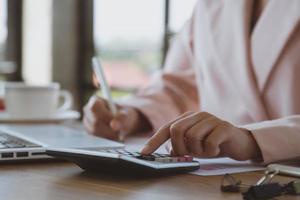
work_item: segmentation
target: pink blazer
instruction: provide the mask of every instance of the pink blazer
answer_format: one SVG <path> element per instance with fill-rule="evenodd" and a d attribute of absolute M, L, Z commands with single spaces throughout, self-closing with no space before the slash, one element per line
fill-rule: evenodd
<path fill-rule="evenodd" d="M 196 6 L 192 18 L 174 40 L 166 60 L 164 70 L 155 76 L 150 86 L 142 90 L 132 99 L 123 103 L 138 108 L 149 120 L 155 130 L 172 119 L 187 111 L 207 111 L 238 126 L 244 127 L 251 130 L 262 152 L 263 159 L 266 163 L 284 159 L 300 157 L 300 22 L 300 0 L 279 1 L 269 1 L 251 34 L 250 31 L 250 24 L 253 0 L 225 1 L 200 0 Z"/>

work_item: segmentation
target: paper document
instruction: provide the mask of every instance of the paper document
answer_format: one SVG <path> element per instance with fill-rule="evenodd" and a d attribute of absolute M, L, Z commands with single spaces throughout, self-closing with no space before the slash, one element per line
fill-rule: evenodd
<path fill-rule="evenodd" d="M 238 161 L 228 158 L 218 158 L 214 159 L 194 159 L 197 160 L 200 164 L 200 169 L 197 170 L 190 173 L 193 174 L 203 176 L 210 176 L 219 175 L 230 174 L 246 172 L 257 171 L 263 170 L 267 169 L 264 166 L 250 162 L 251 161 Z"/>

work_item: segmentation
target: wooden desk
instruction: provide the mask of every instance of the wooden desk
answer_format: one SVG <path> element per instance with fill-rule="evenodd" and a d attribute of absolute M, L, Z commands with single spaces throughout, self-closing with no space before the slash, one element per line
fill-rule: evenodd
<path fill-rule="evenodd" d="M 136 199 L 149 200 L 177 200 L 181 199 L 188 200 L 230 199 L 242 199 L 241 194 L 227 194 L 220 192 L 219 188 L 221 176 L 209 177 L 203 177 L 189 174 L 155 178 L 140 178 L 118 177 L 111 175 L 96 175 L 85 173 L 75 165 L 70 163 L 57 161 L 55 162 L 41 162 L 13 164 L 0 164 L 0 199 L 7 200 L 31 199 L 32 200 L 56 200 L 60 199 L 83 200 L 88 200 L 95 199 L 100 200 L 105 199 L 112 200 L 110 199 L 132 200 Z M 255 183 L 262 174 L 260 172 L 235 175 L 246 183 Z M 283 177 L 277 177 L 277 181 L 287 182 L 293 178 Z M 300 199 L 300 197 L 285 196 L 277 199 Z M 130 139 L 129 143 L 141 143 L 140 139 Z"/>

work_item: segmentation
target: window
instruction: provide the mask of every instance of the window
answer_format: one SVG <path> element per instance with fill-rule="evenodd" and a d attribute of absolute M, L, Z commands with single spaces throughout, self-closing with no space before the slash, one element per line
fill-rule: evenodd
<path fill-rule="evenodd" d="M 7 9 L 6 0 L 0 0 L 0 71 L 2 74 L 3 68 L 3 61 L 5 58 L 5 45 L 7 34 Z M 0 81 L 0 96 L 1 98 L 4 94 L 3 85 Z M 3 79 L 2 75 L 0 78 Z"/>
<path fill-rule="evenodd" d="M 96 52 L 101 57 L 106 75 L 109 83 L 111 87 L 117 89 L 133 91 L 148 84 L 151 74 L 162 66 L 163 58 L 163 50 L 166 43 L 163 39 L 167 39 L 166 34 L 170 34 L 164 30 L 169 30 L 173 33 L 179 31 L 184 23 L 191 15 L 196 0 L 188 0 L 184 1 L 180 0 L 126 0 L 122 1 L 116 0 L 94 0 L 94 37 Z M 166 7 L 168 1 L 170 7 Z M 165 20 L 166 17 L 171 19 L 167 19 L 168 23 Z"/>
<path fill-rule="evenodd" d="M 5 58 L 5 47 L 7 35 L 7 1 L 5 0 L 0 0 L 0 61 L 3 61 Z"/>
<path fill-rule="evenodd" d="M 9 62 L 7 59 L 7 49 L 8 41 L 7 43 L 8 37 L 8 9 L 7 0 L 0 0 L 0 76 L 1 80 L 7 79 L 7 75 L 15 72 L 15 66 L 14 62 Z"/>
<path fill-rule="evenodd" d="M 144 86 L 149 82 L 149 73 L 160 67 L 161 61 L 161 44 L 163 36 L 163 10 L 164 4 L 162 0 L 128 0 L 124 1 L 114 0 L 95 0 L 95 39 L 97 51 L 102 58 L 105 71 L 107 75 L 108 81 L 112 87 L 129 90 Z"/>
<path fill-rule="evenodd" d="M 46 84 L 51 82 L 52 76 L 52 59 L 51 49 L 52 39 L 52 0 L 45 0 L 41 1 L 31 0 L 27 0 L 23 2 L 23 29 L 22 42 L 23 40 L 22 51 L 23 51 L 22 62 L 23 68 L 22 75 L 24 79 L 27 83 L 36 84 Z"/>
<path fill-rule="evenodd" d="M 184 0 L 186 1 L 180 0 L 171 0 L 170 7 L 170 30 L 175 33 L 176 33 L 180 30 L 187 19 L 191 17 L 192 12 L 197 1 L 198 0 Z"/>

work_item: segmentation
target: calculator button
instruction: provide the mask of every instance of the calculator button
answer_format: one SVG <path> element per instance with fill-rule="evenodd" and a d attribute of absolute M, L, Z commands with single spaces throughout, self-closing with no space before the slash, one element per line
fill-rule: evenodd
<path fill-rule="evenodd" d="M 151 155 L 155 155 L 153 156 L 160 158 L 158 157 L 163 157 L 163 155 L 158 153 L 154 153 Z"/>
<path fill-rule="evenodd" d="M 26 144 L 26 147 L 33 148 L 38 147 L 42 147 L 42 146 L 34 144 Z"/>
<path fill-rule="evenodd" d="M 12 143 L 11 144 L 7 144 L 5 145 L 9 148 L 22 148 L 26 146 L 22 144 Z"/>
<path fill-rule="evenodd" d="M 167 161 L 169 161 L 164 158 L 155 158 L 156 163 L 157 162 L 166 163 Z"/>
<path fill-rule="evenodd" d="M 170 157 L 170 155 L 168 154 L 160 154 L 160 157 L 165 158 Z"/>
<path fill-rule="evenodd" d="M 141 159 L 143 160 L 154 161 L 155 161 L 155 156 L 151 155 L 142 155 L 135 157 Z"/>
<path fill-rule="evenodd" d="M 186 155 L 185 157 L 184 155 L 184 157 L 187 163 L 188 162 L 193 162 L 193 157 L 191 156 Z"/>
<path fill-rule="evenodd" d="M 133 155 L 131 156 L 138 157 L 142 155 L 138 152 L 132 152 L 131 154 Z"/>
<path fill-rule="evenodd" d="M 184 157 L 176 157 L 177 162 L 186 162 L 186 158 Z"/>
<path fill-rule="evenodd" d="M 114 150 L 107 150 L 104 152 L 116 154 L 119 153 Z"/>
<path fill-rule="evenodd" d="M 157 157 L 155 160 L 155 161 L 165 163 L 169 163 L 184 162 L 191 162 L 193 161 L 193 157 L 189 156 L 183 156 L 181 157 Z"/>
<path fill-rule="evenodd" d="M 165 163 L 170 163 L 175 161 L 176 162 L 172 157 L 166 157 L 162 158 L 156 158 L 155 161 Z"/>
<path fill-rule="evenodd" d="M 182 159 L 182 157 L 171 157 L 172 160 L 169 162 L 176 163 L 176 162 L 185 162 L 185 159 L 184 160 Z M 183 161 L 182 160 L 183 160 Z"/>
<path fill-rule="evenodd" d="M 126 150 L 122 150 L 123 153 L 127 154 L 131 154 L 132 152 Z"/>
<path fill-rule="evenodd" d="M 126 152 L 123 150 L 115 150 L 116 152 L 122 154 Z"/>

